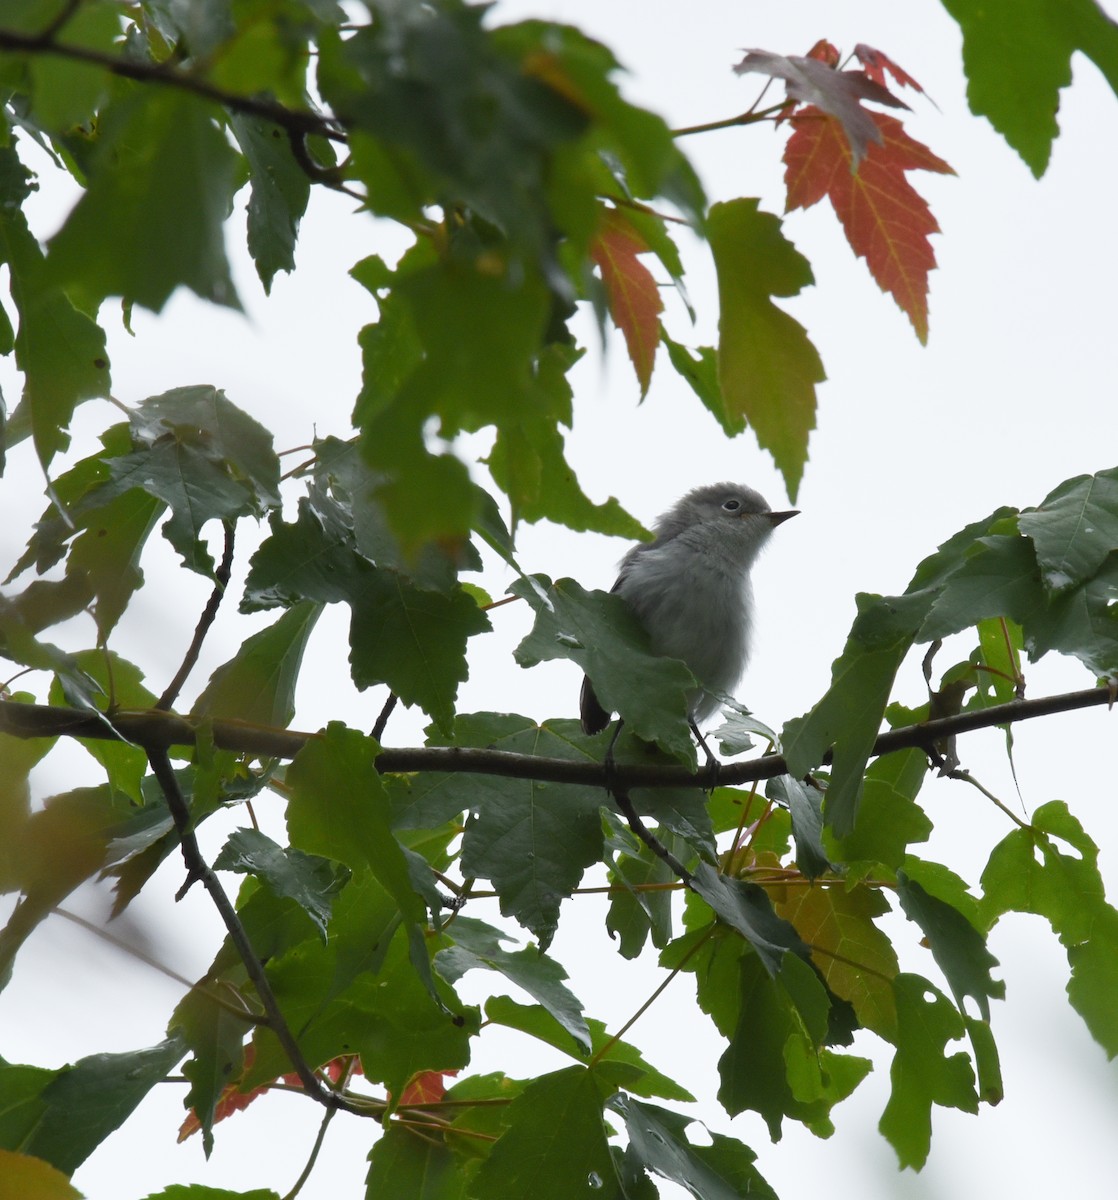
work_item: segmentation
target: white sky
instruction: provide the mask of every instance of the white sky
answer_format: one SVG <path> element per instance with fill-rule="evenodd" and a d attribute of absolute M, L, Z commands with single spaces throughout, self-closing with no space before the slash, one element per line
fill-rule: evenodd
<path fill-rule="evenodd" d="M 828 373 L 795 522 L 781 527 L 754 577 L 759 611 L 757 647 L 741 698 L 776 728 L 819 698 L 851 621 L 855 591 L 901 591 L 918 561 L 959 528 L 1001 504 L 1033 505 L 1063 479 L 1116 464 L 1113 264 L 1118 260 L 1114 215 L 1116 100 L 1089 61 L 1077 56 L 1049 173 L 1039 184 L 999 137 L 966 109 L 957 28 L 934 1 L 782 4 L 722 1 L 505 2 L 496 13 L 568 19 L 603 39 L 632 70 L 624 90 L 680 126 L 734 115 L 749 106 L 761 80 L 730 73 L 744 47 L 799 54 L 824 35 L 846 52 L 859 40 L 881 48 L 925 85 L 939 109 L 915 97 L 907 129 L 955 167 L 959 178 L 914 174 L 940 223 L 927 349 L 851 253 L 828 206 L 790 216 L 784 231 L 812 262 L 818 285 L 787 305 L 818 346 Z M 875 1125 L 888 1095 L 887 1058 L 860 1044 L 881 1066 L 834 1115 L 839 1133 L 823 1142 L 790 1123 L 777 1146 L 750 1113 L 730 1122 L 714 1100 L 720 1043 L 694 1005 L 691 981 L 680 978 L 627 1036 L 702 1099 L 694 1114 L 755 1148 L 761 1170 L 784 1199 L 816 1193 L 888 1198 L 1085 1192 L 1115 1173 L 1118 1075 L 1065 1002 L 1066 960 L 1046 926 L 1024 918 L 1003 922 L 991 938 L 1009 994 L 993 1011 L 1008 1095 L 976 1118 L 936 1110 L 931 1161 L 921 1175 L 900 1174 Z M 235 232 L 229 241 L 247 319 L 177 294 L 159 319 L 137 312 L 135 340 L 113 329 L 114 394 L 128 403 L 182 384 L 213 383 L 276 431 L 278 448 L 306 443 L 313 431 L 344 434 L 360 374 L 355 332 L 373 316 L 372 303 L 344 270 L 369 251 L 391 256 L 401 243 L 336 195 L 317 196 L 305 223 L 297 273 L 264 298 Z M 730 443 L 663 361 L 643 407 L 619 342 L 602 359 L 590 322 L 584 324 L 590 352 L 577 370 L 576 421 L 568 453 L 591 497 L 615 496 L 647 523 L 690 486 L 726 478 L 750 483 L 782 507 L 782 481 L 748 434 Z M 58 919 L 50 921 L 20 956 L 13 985 L 0 998 L 0 1055 L 53 1066 L 102 1049 L 128 1050 L 157 1041 L 180 988 Z M 171 1182 L 288 1190 L 312 1145 L 319 1115 L 304 1102 L 275 1095 L 217 1130 L 217 1151 L 207 1166 L 198 1139 L 175 1149 L 182 1089 L 168 1084 L 76 1175 L 90 1200 L 143 1196 Z M 964 765 L 1013 808 L 1064 798 L 1102 848 L 1102 867 L 1118 896 L 1118 832 L 1110 757 L 1114 716 L 1097 710 L 1017 727 L 1018 798 L 998 733 L 971 735 L 960 745 Z M 575 715 L 579 675 L 569 663 L 521 671 L 509 654 L 531 622 L 522 605 L 495 612 L 496 633 L 477 640 L 460 710 L 507 709 L 538 717 Z M 569 902 L 554 950 L 591 1015 L 618 1026 L 654 987 L 655 971 L 615 956 L 603 931 L 604 903 L 592 897 Z M 161 687 L 178 664 L 208 588 L 174 569 L 174 557 L 156 537 L 146 564 L 149 582 L 114 643 Z M 758 127 L 686 140 L 712 200 L 757 194 L 768 211 L 782 212 L 782 134 Z M 173 908 L 181 867 L 162 870 L 124 935 L 150 938 L 157 957 L 189 977 L 205 969 L 220 934 L 204 899 L 195 893 Z M 940 859 L 975 883 L 990 848 L 1010 827 L 973 789 L 938 782 L 920 796 L 938 831 L 923 856 Z M 311 729 L 334 717 L 367 729 L 383 697 L 355 694 L 346 676 L 343 613 L 324 621 L 311 644 L 295 725 Z M 523 530 L 519 559 L 527 569 L 608 588 L 623 543 L 545 526 Z M 370 1131 L 360 1120 L 338 1117 L 304 1199 L 360 1195 Z M 5 573 L 41 504 L 36 474 L 17 461 L 0 485 L 0 557 Z M 698 331 L 669 299 L 669 332 L 692 346 L 715 338 L 714 274 L 703 249 L 687 246 L 689 291 L 700 313 Z M 512 1035 L 489 1038 L 475 1067 L 524 1072 L 562 1064 Z M 237 618 L 229 605 L 188 688 L 192 696 L 261 619 Z M 1044 662 L 1028 671 L 1032 696 L 1091 684 L 1076 662 Z M 76 749 L 37 773 L 42 795 L 96 779 Z M 44 170 L 40 236 L 53 232 L 69 194 Z M 937 978 L 913 928 L 897 923 L 909 966 Z M 408 712 L 389 723 L 388 744 L 416 744 L 424 721 Z M 80 446 L 115 416 L 91 403 L 75 422 Z M 919 703 L 922 681 L 910 665 L 899 698 Z M 497 595 L 511 580 L 494 566 L 478 581 Z M 0 382 L 10 402 L 18 392 L 11 363 L 0 362 Z M 461 987 L 467 999 L 499 980 L 473 975 Z M 73 907 L 99 913 L 104 897 L 88 896 Z"/>

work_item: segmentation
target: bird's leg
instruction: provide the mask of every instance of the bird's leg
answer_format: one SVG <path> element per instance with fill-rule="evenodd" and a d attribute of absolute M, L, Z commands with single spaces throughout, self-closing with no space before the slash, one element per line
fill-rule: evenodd
<path fill-rule="evenodd" d="M 627 788 L 618 783 L 616 776 L 616 765 L 614 752 L 624 721 L 619 716 L 603 762 L 606 778 L 606 789 L 636 837 L 664 861 L 682 882 L 690 888 L 693 877 L 686 868 L 645 824 L 636 810 Z"/>
<path fill-rule="evenodd" d="M 720 762 L 713 753 L 694 720 L 689 720 L 690 728 L 706 756 L 706 768 L 711 774 L 711 783 L 709 791 L 713 791 L 718 784 L 718 778 L 720 767 Z"/>
<path fill-rule="evenodd" d="M 610 741 L 603 762 L 606 778 L 606 790 L 612 793 L 614 789 L 614 777 L 616 764 L 614 757 L 614 750 L 624 724 L 624 719 L 619 716 Z"/>

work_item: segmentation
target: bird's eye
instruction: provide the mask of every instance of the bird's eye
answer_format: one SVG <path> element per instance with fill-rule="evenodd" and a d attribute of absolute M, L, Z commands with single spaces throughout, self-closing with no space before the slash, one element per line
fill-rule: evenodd
<path fill-rule="evenodd" d="M 724 501 L 722 505 L 723 510 L 729 512 L 737 512 L 741 507 L 741 501 L 735 498 L 731 498 Z"/>

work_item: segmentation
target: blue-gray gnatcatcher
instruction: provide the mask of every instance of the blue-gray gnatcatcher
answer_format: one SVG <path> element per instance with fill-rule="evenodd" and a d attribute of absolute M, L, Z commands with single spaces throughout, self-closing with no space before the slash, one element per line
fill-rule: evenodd
<path fill-rule="evenodd" d="M 691 698 L 690 719 L 695 726 L 713 714 L 721 704 L 717 693 L 730 693 L 741 677 L 750 652 L 753 602 L 749 579 L 750 568 L 775 527 L 799 511 L 774 512 L 757 492 L 740 484 L 724 483 L 697 488 L 686 494 L 654 524 L 655 540 L 635 546 L 623 557 L 613 591 L 626 600 L 647 631 L 653 653 L 682 660 L 702 686 Z M 588 678 L 584 678 L 580 704 L 583 730 L 591 735 L 605 728 L 611 716 L 600 703 Z"/>

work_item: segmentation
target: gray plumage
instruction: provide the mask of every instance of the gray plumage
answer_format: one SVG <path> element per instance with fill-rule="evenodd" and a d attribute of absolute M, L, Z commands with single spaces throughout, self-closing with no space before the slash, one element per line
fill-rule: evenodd
<path fill-rule="evenodd" d="M 626 600 L 648 632 L 653 653 L 682 660 L 704 687 L 692 695 L 690 717 L 697 725 L 719 708 L 718 693 L 731 693 L 740 679 L 749 656 L 752 627 L 752 596 L 748 572 L 775 526 L 794 515 L 796 510 L 774 513 L 760 494 L 744 485 L 724 483 L 697 488 L 685 495 L 654 524 L 655 540 L 635 546 L 623 557 L 613 591 Z M 581 697 L 582 726 L 587 733 L 599 732 L 612 716 L 602 707 L 588 678 L 584 678 Z"/>

